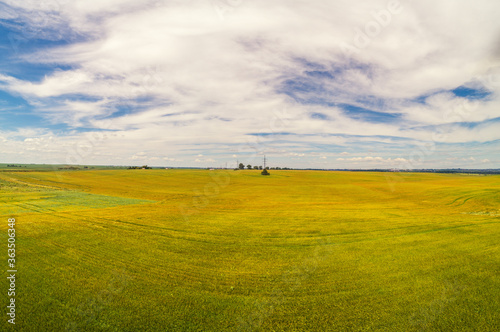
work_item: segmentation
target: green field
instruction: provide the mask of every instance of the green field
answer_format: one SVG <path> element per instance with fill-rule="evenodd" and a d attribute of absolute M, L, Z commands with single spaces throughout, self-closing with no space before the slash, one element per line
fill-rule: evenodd
<path fill-rule="evenodd" d="M 293 171 L 271 171 L 271 176 L 261 176 L 259 171 L 157 170 L 88 170 L 84 171 L 0 171 L 0 238 L 5 251 L 3 266 L 7 271 L 7 219 L 16 217 L 17 280 L 16 285 L 16 330 L 29 331 L 500 331 L 500 176 L 441 174 Z M 2 278 L 0 289 L 6 307 L 8 284 L 6 278 Z M 0 330 L 13 329 L 4 311 Z"/>

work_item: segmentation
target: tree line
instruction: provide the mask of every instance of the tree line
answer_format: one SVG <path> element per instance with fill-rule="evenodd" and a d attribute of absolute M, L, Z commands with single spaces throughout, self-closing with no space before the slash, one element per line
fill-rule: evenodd
<path fill-rule="evenodd" d="M 245 166 L 243 163 L 240 163 L 238 167 L 238 169 L 242 170 L 246 168 L 247 169 L 252 170 L 250 169 L 259 170 L 264 170 L 263 166 L 257 166 L 255 165 L 253 166 L 249 164 Z M 267 167 L 264 169 L 268 170 L 288 170 L 291 168 L 283 167 L 285 168 L 277 167 Z"/>

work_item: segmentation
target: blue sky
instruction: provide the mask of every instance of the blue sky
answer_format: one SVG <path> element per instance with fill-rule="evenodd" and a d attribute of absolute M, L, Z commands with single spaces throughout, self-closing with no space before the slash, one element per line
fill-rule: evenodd
<path fill-rule="evenodd" d="M 120 0 L 49 0 L 41 3 L 33 1 L 0 1 L 0 163 L 59 163 L 215 167 L 243 163 L 260 164 L 264 154 L 271 166 L 311 168 L 500 168 L 500 21 L 496 18 L 500 3 L 486 0 L 472 3 L 468 1 L 307 1 L 189 0 L 134 1 Z"/>

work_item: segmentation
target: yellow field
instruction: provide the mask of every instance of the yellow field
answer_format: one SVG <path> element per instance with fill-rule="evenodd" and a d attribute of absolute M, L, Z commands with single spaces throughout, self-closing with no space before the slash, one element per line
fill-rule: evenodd
<path fill-rule="evenodd" d="M 259 171 L 157 170 L 93 170 L 87 171 L 32 172 L 0 172 L 0 193 L 1 237 L 7 251 L 7 218 L 16 217 L 16 243 L 18 264 L 16 328 L 25 331 L 494 331 L 500 330 L 500 176 L 433 174 L 297 171 L 271 171 L 271 176 L 261 176 Z M 5 278 L 0 285 L 2 292 L 9 288 Z"/>

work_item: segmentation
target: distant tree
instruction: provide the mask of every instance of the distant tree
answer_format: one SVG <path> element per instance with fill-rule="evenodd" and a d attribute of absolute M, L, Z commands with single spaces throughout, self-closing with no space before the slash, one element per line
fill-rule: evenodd
<path fill-rule="evenodd" d="M 247 169 L 252 169 L 252 167 L 249 163 L 249 165 L 247 165 Z"/>
<path fill-rule="evenodd" d="M 240 163 L 239 165 L 239 169 L 244 169 L 245 167 L 243 163 Z"/>
<path fill-rule="evenodd" d="M 262 166 L 259 166 L 259 170 L 262 170 Z"/>
<path fill-rule="evenodd" d="M 264 169 L 261 173 L 261 175 L 270 175 L 270 174 L 267 169 L 267 166 L 266 169 Z"/>
<path fill-rule="evenodd" d="M 260 168 L 258 166 L 254 166 L 253 169 L 258 170 Z"/>
<path fill-rule="evenodd" d="M 265 168 L 268 170 L 271 168 L 267 167 Z"/>

